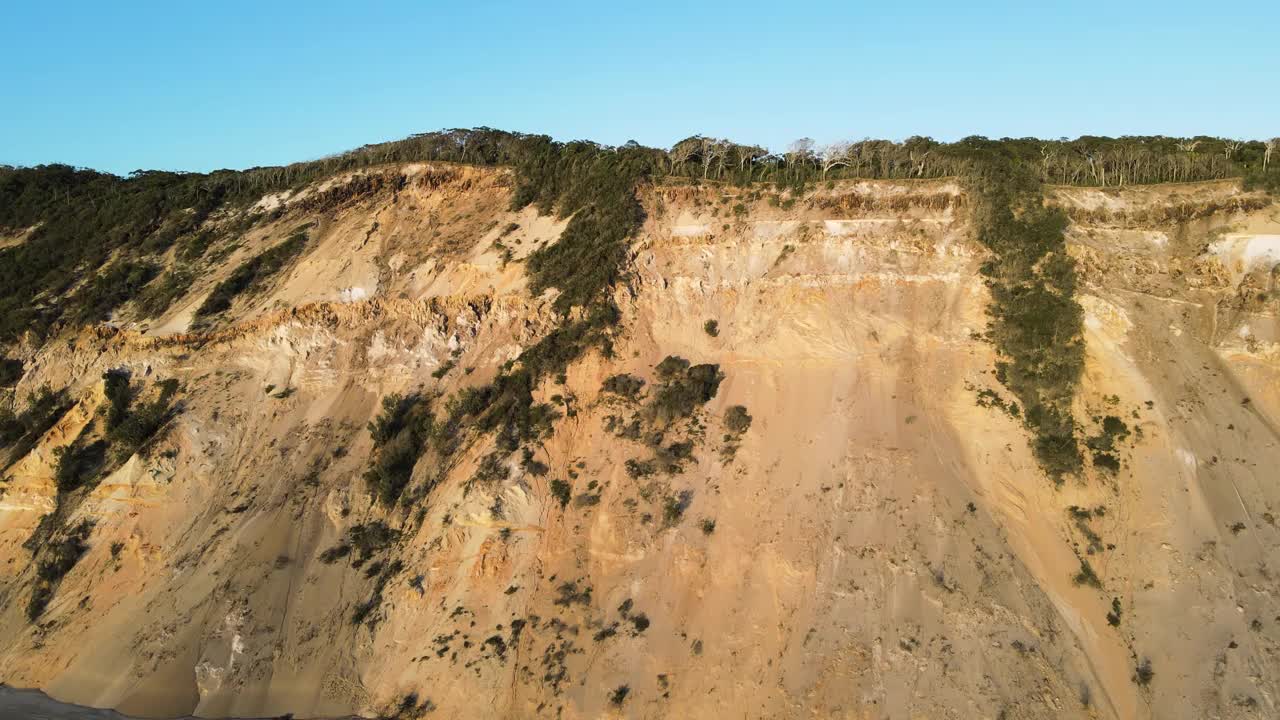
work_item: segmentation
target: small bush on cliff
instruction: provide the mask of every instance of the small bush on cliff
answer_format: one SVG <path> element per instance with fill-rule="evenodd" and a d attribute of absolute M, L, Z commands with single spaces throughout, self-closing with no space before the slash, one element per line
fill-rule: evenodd
<path fill-rule="evenodd" d="M 104 385 L 104 395 L 107 401 L 105 420 L 108 431 L 113 430 L 121 424 L 127 417 L 132 398 L 132 394 L 130 386 L 130 374 L 125 368 L 107 370 L 103 375 Z"/>
<path fill-rule="evenodd" d="M 1145 658 L 1135 666 L 1135 673 L 1132 679 L 1137 684 L 1144 687 L 1150 684 L 1153 679 L 1155 674 L 1153 669 L 1151 659 Z"/>
<path fill-rule="evenodd" d="M 434 427 L 434 418 L 430 411 L 430 403 L 421 395 L 404 396 L 393 394 L 382 398 L 382 412 L 367 426 L 374 444 L 371 466 L 363 475 L 371 491 L 383 506 L 392 506 L 397 502 L 410 479 L 415 465 L 425 449 Z"/>
<path fill-rule="evenodd" d="M 322 562 L 330 564 L 350 555 L 354 549 L 357 554 L 351 565 L 357 568 L 387 548 L 399 538 L 399 533 L 380 521 L 373 521 L 368 523 L 353 526 L 349 528 L 340 542 L 334 546 L 322 552 L 319 557 Z"/>
<path fill-rule="evenodd" d="M 99 440 L 82 446 L 79 441 L 55 450 L 55 484 L 59 493 L 71 492 L 90 483 L 98 474 L 105 463 L 108 447 L 105 441 Z"/>
<path fill-rule="evenodd" d="M 9 460 L 15 460 L 27 454 L 44 434 L 74 405 L 66 396 L 64 391 L 54 391 L 46 385 L 28 395 L 26 407 L 22 412 L 16 414 L 11 411 L 0 413 L 0 448 L 9 447 Z"/>
<path fill-rule="evenodd" d="M 17 384 L 24 374 L 24 367 L 22 362 L 18 359 L 6 357 L 0 357 L 0 387 L 11 387 Z"/>
<path fill-rule="evenodd" d="M 122 461 L 144 448 L 147 444 L 173 416 L 175 411 L 172 400 L 178 389 L 178 381 L 172 378 L 155 383 L 156 395 L 151 401 L 142 404 L 128 411 L 126 416 L 107 432 L 107 438 L 110 442 L 117 460 Z"/>
<path fill-rule="evenodd" d="M 731 407 L 726 411 L 724 420 L 725 426 L 731 433 L 738 434 L 744 433 L 750 428 L 753 418 L 748 413 L 746 408 L 741 405 L 736 405 Z"/>
<path fill-rule="evenodd" d="M 92 530 L 93 524 L 86 520 L 40 549 L 36 572 L 37 577 L 27 609 L 27 616 L 33 622 L 42 615 L 62 579 L 76 564 L 88 549 L 87 540 Z"/>
<path fill-rule="evenodd" d="M 641 378 L 628 374 L 617 374 L 606 379 L 602 385 L 602 391 L 610 393 L 629 399 L 635 399 L 643 388 L 645 381 Z"/>
<path fill-rule="evenodd" d="M 571 498 L 571 488 L 568 483 L 561 479 L 553 479 L 550 484 L 550 490 L 552 495 L 559 503 L 562 508 L 566 508 Z"/>
<path fill-rule="evenodd" d="M 656 390 L 649 411 L 654 421 L 663 424 L 691 416 L 695 409 L 713 399 L 724 377 L 717 364 L 702 364 L 691 366 L 681 358 L 669 357 L 658 366 L 659 372 L 667 381 Z M 688 368 L 682 372 L 674 368 L 681 365 Z M 669 365 L 667 361 L 677 361 Z"/>

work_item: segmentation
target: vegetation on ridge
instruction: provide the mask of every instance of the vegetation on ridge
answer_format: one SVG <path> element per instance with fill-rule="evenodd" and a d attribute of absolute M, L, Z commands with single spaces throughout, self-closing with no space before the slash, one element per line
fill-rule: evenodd
<path fill-rule="evenodd" d="M 299 255 L 306 245 L 308 237 L 304 229 L 294 233 L 286 240 L 266 250 L 241 264 L 227 279 L 219 283 L 196 311 L 195 318 L 202 318 L 219 313 L 229 308 L 237 296 L 260 288 L 272 277 Z"/>
<path fill-rule="evenodd" d="M 136 171 L 126 178 L 62 165 L 16 168 L 0 166 L 0 232 L 27 233 L 24 241 L 0 250 L 0 285 L 9 290 L 0 300 L 0 343 L 11 343 L 28 330 L 41 337 L 65 322 L 92 322 L 106 318 L 113 309 L 141 295 L 147 316 L 158 313 L 190 284 L 190 269 L 155 277 L 155 260 L 176 244 L 179 260 L 187 264 L 200 260 L 215 234 L 209 221 L 228 209 L 243 209 L 266 194 L 296 188 L 337 173 L 397 162 L 442 161 L 516 168 L 516 206 L 532 204 L 573 218 L 561 241 L 535 253 L 527 263 L 535 293 L 552 286 L 561 290 L 560 308 L 587 304 L 593 293 L 617 280 L 627 232 L 643 219 L 633 191 L 648 176 L 738 183 L 768 182 L 794 187 L 837 178 L 932 178 L 964 174 L 976 146 L 988 147 L 1044 182 L 1101 186 L 1246 177 L 1250 188 L 1280 189 L 1280 164 L 1272 158 L 1277 141 L 1240 141 L 1222 138 L 1095 137 L 1061 140 L 967 138 L 951 144 L 917 136 L 902 142 L 871 140 L 820 145 L 803 138 L 781 153 L 711 137 L 693 136 L 664 151 L 629 143 L 616 149 L 585 141 L 558 143 L 545 136 L 478 128 L 440 131 L 368 146 L 320 160 L 283 166 L 197 173 Z M 78 290 L 85 277 L 95 280 Z"/>

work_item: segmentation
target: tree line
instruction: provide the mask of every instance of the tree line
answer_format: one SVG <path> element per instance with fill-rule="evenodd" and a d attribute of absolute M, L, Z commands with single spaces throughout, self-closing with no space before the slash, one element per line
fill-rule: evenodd
<path fill-rule="evenodd" d="M 794 184 L 833 179 L 918 179 L 961 176 L 977 157 L 996 155 L 1013 160 L 1015 164 L 1032 172 L 1042 182 L 1051 184 L 1114 187 L 1136 184 L 1197 181 L 1262 175 L 1275 172 L 1271 162 L 1280 138 L 1246 141 L 1212 137 L 1178 138 L 1155 136 L 1102 137 L 1085 136 L 1072 140 L 1065 139 L 1007 138 L 993 141 L 976 135 L 950 144 L 919 136 L 900 142 L 878 139 L 839 141 L 820 146 L 808 137 L 791 142 L 785 151 L 777 154 L 755 145 L 741 145 L 728 140 L 694 135 L 675 144 L 665 155 L 665 170 L 668 175 L 700 179 L 724 180 L 736 183 L 767 182 Z"/>
<path fill-rule="evenodd" d="M 795 141 L 782 152 L 701 135 L 686 138 L 665 150 L 630 142 L 616 148 L 588 141 L 557 142 L 548 136 L 482 128 L 441 130 L 368 146 L 320 159 L 281 166 L 194 173 L 137 170 L 126 177 L 63 165 L 0 168 L 0 235 L 32 229 L 22 242 L 0 250 L 0 343 L 11 342 L 30 329 L 41 335 L 67 315 L 69 294 L 87 277 L 101 274 L 109 264 L 120 264 L 109 277 L 121 280 L 72 297 L 72 318 L 83 321 L 101 320 L 145 285 L 171 281 L 170 273 L 156 281 L 151 262 L 180 240 L 201 248 L 209 243 L 207 218 L 227 208 L 245 207 L 266 194 L 299 187 L 339 173 L 395 163 L 439 161 L 514 168 L 515 203 L 584 216 L 561 247 L 530 260 L 536 287 L 556 286 L 565 291 L 566 302 L 581 303 L 613 278 L 625 228 L 635 227 L 641 210 L 629 191 L 639 181 L 674 179 L 691 182 L 768 183 L 800 189 L 813 182 L 858 178 L 917 179 L 962 176 L 976 159 L 1000 157 L 1045 183 L 1107 187 L 1244 177 L 1250 185 L 1280 191 L 1280 158 L 1273 157 L 1279 140 L 1238 140 L 1211 137 L 1181 138 L 1150 136 L 1112 138 L 1088 136 L 1070 140 L 966 138 L 950 144 L 919 136 L 899 142 L 884 140 L 841 141 L 820 146 L 808 138 Z M 595 270 L 577 278 L 584 265 Z"/>

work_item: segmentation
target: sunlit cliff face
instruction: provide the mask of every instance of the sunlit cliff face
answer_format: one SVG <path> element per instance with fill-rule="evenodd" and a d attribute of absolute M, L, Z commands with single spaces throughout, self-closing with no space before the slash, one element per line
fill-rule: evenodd
<path fill-rule="evenodd" d="M 532 387 L 537 417 L 523 417 L 515 446 L 461 411 L 467 391 L 519 370 L 522 353 L 564 326 L 552 291 L 529 293 L 524 258 L 559 237 L 568 221 L 511 206 L 507 171 L 406 164 L 370 171 L 406 177 L 402 189 L 309 203 L 348 177 L 260 201 L 271 216 L 211 253 L 225 253 L 159 318 L 123 309 L 114 322 L 25 347 L 19 399 L 45 385 L 66 391 L 68 410 L 4 471 L 0 493 L 0 681 L 140 716 L 398 715 L 402 717 L 762 717 L 1254 718 L 1278 713 L 1280 616 L 1276 570 L 1280 396 L 1275 268 L 1280 261 L 1280 208 L 1227 182 L 1106 190 L 1049 188 L 1048 201 L 1067 212 L 1086 356 L 1072 411 L 1085 467 L 1056 485 L 1035 458 L 1018 400 L 998 378 L 996 350 L 986 336 L 990 291 L 979 269 L 989 253 L 972 235 L 965 192 L 953 181 L 835 182 L 799 196 L 763 188 L 644 186 L 645 218 L 612 296 L 620 317 L 608 337 Z M 106 453 L 96 483 L 59 492 L 61 454 L 111 437 L 109 370 L 127 370 L 131 414 L 164 400 L 156 433 L 125 456 Z M 281 271 L 210 319 L 195 315 L 219 281 L 302 228 L 308 241 Z M 72 565 L 54 582 L 41 579 L 59 541 Z M 390 503 L 378 495 L 381 477 L 405 478 Z M 51 592 L 33 621 L 29 601 L 40 586 Z"/>

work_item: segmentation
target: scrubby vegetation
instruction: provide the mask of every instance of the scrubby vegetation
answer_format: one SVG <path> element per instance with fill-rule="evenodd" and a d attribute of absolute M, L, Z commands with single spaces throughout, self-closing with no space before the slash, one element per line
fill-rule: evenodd
<path fill-rule="evenodd" d="M 222 312 L 231 307 L 232 303 L 237 296 L 260 289 L 267 281 L 294 260 L 305 248 L 308 238 L 305 230 L 298 230 L 286 240 L 246 261 L 236 268 L 229 277 L 218 284 L 195 312 L 195 318 L 202 318 Z"/>
<path fill-rule="evenodd" d="M 0 408 L 0 450 L 7 450 L 8 454 L 0 465 L 3 467 L 27 454 L 35 445 L 39 438 L 46 432 L 74 405 L 62 390 L 55 391 L 46 385 L 33 392 L 29 393 L 23 411 L 15 413 L 13 409 L 6 407 Z"/>
<path fill-rule="evenodd" d="M 618 374 L 607 378 L 602 385 L 601 390 L 628 399 L 636 399 L 645 385 L 645 381 L 641 378 L 628 374 Z"/>
<path fill-rule="evenodd" d="M 374 495 L 383 505 L 392 506 L 397 502 L 410 479 L 414 468 L 425 448 L 434 427 L 434 418 L 430 411 L 430 403 L 421 395 L 402 396 L 394 394 L 383 398 L 381 414 L 367 426 L 374 444 L 370 468 L 365 473 L 364 478 Z"/>
<path fill-rule="evenodd" d="M 991 294 L 989 335 L 1001 357 L 996 368 L 997 378 L 1021 400 L 1022 420 L 1033 434 L 1033 453 L 1046 471 L 1056 482 L 1083 466 L 1070 406 L 1083 368 L 1082 310 L 1074 298 L 1076 283 L 1073 260 L 1067 253 L 1063 234 L 1068 220 L 1062 212 L 1045 206 L 1037 176 L 994 147 L 978 147 L 965 179 L 972 200 L 970 210 L 976 237 L 992 254 L 980 268 Z"/>
<path fill-rule="evenodd" d="M 562 508 L 566 508 L 571 498 L 571 487 L 567 482 L 561 479 L 553 479 L 550 484 L 550 488 L 552 495 L 560 504 Z"/>
<path fill-rule="evenodd" d="M 531 291 L 536 294 L 553 287 L 561 291 L 555 306 L 562 311 L 602 300 L 604 291 L 619 279 L 627 251 L 627 241 L 644 220 L 643 209 L 636 195 L 639 184 L 659 170 L 662 152 L 632 144 L 617 148 L 605 148 L 590 142 L 557 143 L 542 137 L 527 144 L 517 165 L 518 185 L 512 204 L 516 209 L 533 203 L 545 212 L 555 211 L 571 219 L 557 242 L 536 250 L 527 260 Z"/>
<path fill-rule="evenodd" d="M 73 295 L 69 302 L 73 322 L 86 323 L 107 319 L 111 312 L 137 294 L 160 273 L 156 263 L 144 261 L 119 261 L 94 276 Z"/>
<path fill-rule="evenodd" d="M 166 272 L 142 290 L 135 302 L 140 313 L 145 317 L 156 317 L 167 311 L 174 302 L 185 294 L 195 280 L 195 273 L 188 267 L 180 265 Z"/>
<path fill-rule="evenodd" d="M 746 407 L 739 405 L 729 407 L 725 414 L 724 422 L 726 429 L 732 433 L 739 434 L 746 432 L 751 426 L 753 418 L 748 413 Z"/>
<path fill-rule="evenodd" d="M 1140 686 L 1146 687 L 1154 678 L 1155 673 L 1153 669 L 1151 659 L 1145 658 L 1137 664 L 1135 668 L 1135 673 L 1133 677 L 1133 681 Z"/>
<path fill-rule="evenodd" d="M 399 537 L 399 533 L 380 521 L 373 521 L 368 523 L 353 526 L 347 530 L 342 541 L 321 553 L 320 560 L 326 564 L 330 564 L 350 555 L 354 549 L 356 556 L 351 562 L 352 567 L 360 567 L 393 544 Z"/>
<path fill-rule="evenodd" d="M 23 363 L 19 359 L 0 356 L 0 388 L 13 386 L 17 384 L 23 376 L 24 370 Z"/>
<path fill-rule="evenodd" d="M 27 616 L 33 622 L 41 616 L 65 575 L 73 568 L 88 549 L 87 540 L 94 526 L 87 520 L 82 522 L 42 548 L 37 562 L 36 579 L 27 608 Z"/>
<path fill-rule="evenodd" d="M 1100 579 L 1087 559 L 1080 558 L 1080 569 L 1072 578 L 1074 584 L 1079 585 L 1087 585 L 1096 588 L 1101 588 L 1102 584 Z"/>
<path fill-rule="evenodd" d="M 173 416 L 176 409 L 172 400 L 179 389 L 178 381 L 172 378 L 156 382 L 154 397 L 149 401 L 132 407 L 132 397 L 127 394 L 119 406 L 114 399 L 108 411 L 108 424 L 107 438 L 118 461 L 122 461 L 144 448 L 147 444 Z M 112 415 L 120 415 L 113 421 Z M 123 392 L 129 393 L 127 385 Z"/>
<path fill-rule="evenodd" d="M 106 461 L 108 445 L 102 439 L 85 444 L 78 442 L 55 450 L 55 484 L 59 494 L 72 492 L 89 483 L 98 476 Z"/>
<path fill-rule="evenodd" d="M 109 431 L 113 430 L 121 424 L 127 416 L 132 399 L 132 391 L 130 387 L 130 375 L 128 371 L 122 368 L 108 370 L 103 374 L 104 388 L 104 396 L 106 401 L 105 418 L 106 426 Z"/>
<path fill-rule="evenodd" d="M 1130 431 L 1127 424 L 1120 417 L 1109 415 L 1103 418 L 1098 432 L 1086 439 L 1086 445 L 1092 453 L 1093 465 L 1115 472 L 1119 470 L 1121 466 L 1118 443 L 1129 437 Z"/>
<path fill-rule="evenodd" d="M 383 593 L 391 578 L 400 573 L 404 567 L 402 561 L 396 560 L 382 566 L 377 567 L 378 572 L 366 572 L 366 577 L 377 576 L 369 598 L 365 601 L 357 604 L 352 613 L 351 620 L 353 625 L 365 624 L 371 629 L 375 628 L 380 617 L 380 613 L 375 612 L 381 607 L 383 600 Z M 371 565 L 370 570 L 375 569 Z"/>
<path fill-rule="evenodd" d="M 327 177 L 387 163 L 437 161 L 510 166 L 517 170 L 516 207 L 534 204 L 572 219 L 560 241 L 535 252 L 528 261 L 532 289 L 559 288 L 559 308 L 591 304 L 621 275 L 627 239 L 643 220 L 635 189 L 649 178 L 681 178 L 694 182 L 769 183 L 796 188 L 818 181 L 845 178 L 932 178 L 963 175 L 977 148 L 1006 157 L 1012 165 L 1039 182 L 1100 186 L 1245 177 L 1249 188 L 1280 188 L 1280 162 L 1269 162 L 1276 141 L 1239 141 L 1223 138 L 1095 137 L 1061 140 L 967 138 L 951 144 L 917 136 L 902 142 L 874 140 L 818 146 L 808 139 L 798 140 L 781 153 L 713 137 L 693 136 L 664 151 L 630 143 L 615 148 L 582 141 L 561 144 L 546 137 L 479 128 L 438 131 L 365 147 L 312 162 L 205 174 L 139 171 L 126 178 L 59 165 L 22 168 L 0 167 L 0 231 L 30 231 L 23 242 L 0 251 L 0 337 L 0 343 L 11 342 L 28 330 L 42 336 L 63 321 L 99 318 L 157 283 L 147 279 L 155 259 L 173 245 L 182 264 L 200 261 L 222 231 L 236 236 L 245 226 L 214 226 L 208 221 L 219 211 L 235 208 L 249 225 L 258 218 L 245 209 L 265 194 L 296 188 Z M 361 174 L 302 203 L 308 207 L 323 207 L 397 186 L 395 181 L 374 174 Z M 150 314 L 184 284 L 181 273 L 167 279 L 144 309 Z M 111 278 L 97 281 L 74 302 L 66 300 L 82 278 L 100 276 L 105 265 Z"/>
<path fill-rule="evenodd" d="M 648 409 L 648 415 L 656 423 L 664 426 L 678 419 L 690 416 L 696 408 L 710 401 L 715 395 L 724 376 L 716 364 L 702 364 L 690 366 L 687 360 L 670 355 L 657 366 L 657 370 L 664 383 L 657 388 Z"/>

